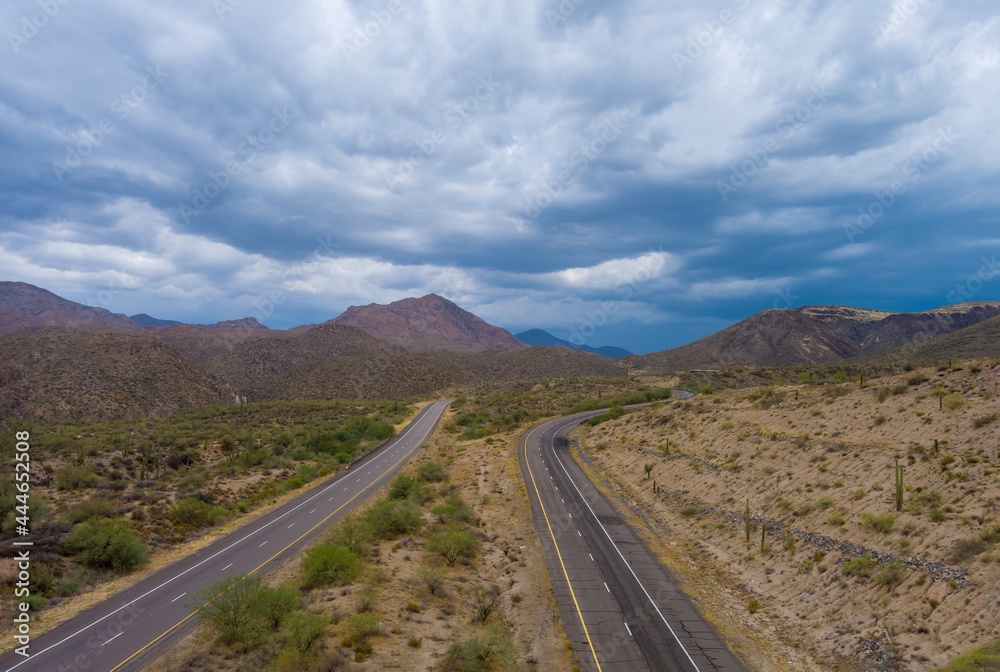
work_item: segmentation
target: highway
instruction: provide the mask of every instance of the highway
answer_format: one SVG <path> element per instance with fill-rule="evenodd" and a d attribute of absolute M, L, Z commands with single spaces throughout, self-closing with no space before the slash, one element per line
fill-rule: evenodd
<path fill-rule="evenodd" d="M 674 583 L 670 574 L 583 473 L 578 464 L 569 456 L 565 437 L 574 427 L 603 411 L 592 411 L 553 419 L 536 426 L 521 438 L 520 460 L 531 502 L 534 522 L 542 547 L 566 634 L 572 643 L 581 668 L 593 672 L 743 672 L 747 669 L 725 646 L 719 637 Z"/>
<path fill-rule="evenodd" d="M 0 658 L 0 670 L 26 672 L 129 672 L 143 669 L 196 627 L 197 621 L 190 606 L 197 590 L 208 583 L 233 574 L 261 574 L 281 564 L 391 478 L 431 434 L 450 401 L 436 401 L 424 408 L 401 433 L 348 470 L 341 470 L 328 480 L 197 552 L 160 571 L 32 641 L 29 659 L 10 652 Z"/>

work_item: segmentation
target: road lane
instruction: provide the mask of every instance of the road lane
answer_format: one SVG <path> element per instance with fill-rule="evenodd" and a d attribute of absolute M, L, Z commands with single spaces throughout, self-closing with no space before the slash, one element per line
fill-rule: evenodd
<path fill-rule="evenodd" d="M 0 658 L 0 670 L 26 672 L 133 672 L 160 656 L 196 626 L 189 597 L 202 586 L 228 575 L 262 573 L 282 563 L 391 478 L 431 434 L 449 401 L 438 401 L 424 408 L 400 434 L 346 471 L 342 470 L 320 485 L 214 543 L 160 571 L 31 642 L 31 657 L 26 659 L 11 652 Z"/>
<path fill-rule="evenodd" d="M 560 418 L 540 424 L 522 437 L 520 456 L 532 504 L 534 519 L 566 630 L 583 668 L 600 672 L 742 672 L 746 669 L 726 647 L 672 580 L 669 573 L 591 483 L 567 451 L 565 437 L 572 428 L 602 411 L 593 411 Z"/>

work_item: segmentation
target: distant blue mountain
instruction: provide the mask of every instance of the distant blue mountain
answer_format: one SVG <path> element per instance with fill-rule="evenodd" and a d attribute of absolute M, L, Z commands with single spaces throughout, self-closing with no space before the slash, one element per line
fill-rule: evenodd
<path fill-rule="evenodd" d="M 144 313 L 141 314 L 130 316 L 130 319 L 142 327 L 167 327 L 182 324 L 181 322 L 169 320 L 161 320 Z"/>
<path fill-rule="evenodd" d="M 600 355 L 609 358 L 619 358 L 633 354 L 621 347 L 605 346 L 595 348 L 585 345 L 580 345 L 558 338 L 546 331 L 539 329 L 532 329 L 515 335 L 517 339 L 529 345 L 539 346 L 564 347 L 580 350 Z"/>

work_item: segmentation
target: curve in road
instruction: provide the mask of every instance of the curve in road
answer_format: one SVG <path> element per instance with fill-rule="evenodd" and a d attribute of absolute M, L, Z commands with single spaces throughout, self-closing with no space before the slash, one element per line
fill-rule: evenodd
<path fill-rule="evenodd" d="M 28 659 L 11 652 L 0 658 L 0 670 L 26 672 L 125 672 L 139 669 L 160 656 L 195 627 L 194 610 L 190 608 L 191 598 L 202 586 L 233 573 L 249 575 L 269 569 L 288 559 L 333 522 L 359 503 L 401 468 L 433 431 L 449 401 L 437 401 L 424 408 L 402 432 L 348 470 L 342 470 L 325 482 L 203 549 L 157 572 L 33 641 Z"/>
<path fill-rule="evenodd" d="M 746 668 L 724 645 L 719 637 L 677 587 L 670 574 L 585 475 L 567 451 L 565 438 L 571 429 L 602 411 L 591 411 L 543 422 L 522 436 L 520 458 L 533 509 L 535 526 L 543 549 L 565 630 L 576 650 L 582 652 L 580 666 L 598 672 L 745 672 Z"/>

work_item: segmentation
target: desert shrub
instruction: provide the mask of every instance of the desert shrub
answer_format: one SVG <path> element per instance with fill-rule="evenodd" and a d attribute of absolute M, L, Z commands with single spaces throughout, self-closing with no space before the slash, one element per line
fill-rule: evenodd
<path fill-rule="evenodd" d="M 326 632 L 328 621 L 324 616 L 317 614 L 299 610 L 289 612 L 285 621 L 285 642 L 287 647 L 299 653 L 309 652 Z"/>
<path fill-rule="evenodd" d="M 427 462 L 418 466 L 417 475 L 421 480 L 429 482 L 442 482 L 448 480 L 449 476 L 445 466 L 437 462 Z"/>
<path fill-rule="evenodd" d="M 970 650 L 954 660 L 950 665 L 938 669 L 934 672 L 995 672 L 1000 671 L 1000 641 L 983 647 Z"/>
<path fill-rule="evenodd" d="M 877 564 L 871 555 L 866 555 L 847 560 L 843 567 L 843 573 L 850 576 L 869 576 Z"/>
<path fill-rule="evenodd" d="M 461 643 L 455 642 L 450 648 L 441 667 L 442 672 L 496 672 L 509 669 L 518 658 L 519 653 L 507 629 L 499 624 L 492 624 L 482 636 Z"/>
<path fill-rule="evenodd" d="M 444 585 L 444 574 L 440 568 L 434 567 L 425 567 L 420 571 L 419 580 L 427 587 L 429 594 L 434 595 Z"/>
<path fill-rule="evenodd" d="M 411 501 L 380 500 L 361 516 L 362 523 L 370 531 L 373 538 L 387 540 L 392 539 L 399 535 L 408 533 L 420 528 L 423 522 L 420 513 Z"/>
<path fill-rule="evenodd" d="M 979 536 L 968 539 L 956 541 L 954 547 L 951 557 L 952 561 L 957 562 L 966 561 L 971 558 L 989 550 L 995 545 L 1000 542 L 1000 524 L 995 524 L 982 530 Z"/>
<path fill-rule="evenodd" d="M 976 429 L 978 429 L 988 425 L 996 421 L 997 417 L 997 413 L 993 413 L 985 415 L 974 417 L 973 420 L 973 424 Z"/>
<path fill-rule="evenodd" d="M 56 483 L 58 490 L 79 490 L 92 488 L 97 486 L 100 480 L 96 474 L 92 465 L 68 465 L 57 469 L 55 477 Z"/>
<path fill-rule="evenodd" d="M 939 490 L 935 489 L 924 489 L 912 494 L 909 507 L 912 512 L 917 514 L 922 513 L 926 510 L 937 508 L 941 501 L 942 496 Z"/>
<path fill-rule="evenodd" d="M 903 582 L 905 579 L 907 568 L 902 562 L 892 562 L 883 566 L 876 574 L 874 578 L 877 585 L 892 590 Z"/>
<path fill-rule="evenodd" d="M 888 533 L 894 526 L 897 517 L 893 514 L 886 514 L 879 516 L 866 512 L 862 514 L 862 524 L 869 528 L 882 533 Z"/>
<path fill-rule="evenodd" d="M 955 410 L 964 406 L 965 400 L 961 394 L 957 392 L 944 396 L 944 406 L 950 410 Z"/>
<path fill-rule="evenodd" d="M 480 623 L 485 623 L 495 611 L 499 608 L 500 596 L 500 589 L 495 586 L 485 587 L 480 585 L 474 588 L 472 597 L 475 617 Z"/>
<path fill-rule="evenodd" d="M 431 509 L 431 513 L 436 516 L 441 523 L 446 524 L 471 524 L 477 519 L 474 510 L 466 504 L 462 498 L 458 495 L 451 495 L 445 504 L 435 506 Z"/>
<path fill-rule="evenodd" d="M 343 546 L 353 553 L 360 556 L 367 553 L 367 546 L 374 538 L 373 532 L 367 521 L 352 514 L 348 514 L 329 532 L 327 538 L 332 546 Z"/>
<path fill-rule="evenodd" d="M 76 554 L 78 562 L 90 568 L 108 570 L 125 573 L 148 561 L 148 547 L 135 536 L 130 523 L 120 519 L 94 519 L 86 522 L 75 530 L 67 539 L 65 543 L 67 550 Z"/>
<path fill-rule="evenodd" d="M 474 531 L 453 529 L 449 531 L 436 534 L 429 539 L 426 545 L 427 553 L 440 556 L 446 560 L 449 565 L 454 565 L 458 559 L 470 559 L 475 556 L 479 549 L 478 539 Z"/>
<path fill-rule="evenodd" d="M 434 498 L 434 492 L 431 487 L 417 479 L 404 475 L 396 476 L 391 486 L 388 495 L 389 499 L 394 500 L 411 500 L 420 506 Z"/>
<path fill-rule="evenodd" d="M 314 465 L 308 464 L 300 464 L 296 471 L 296 477 L 300 479 L 303 483 L 308 483 L 315 479 L 318 470 Z"/>
<path fill-rule="evenodd" d="M 198 608 L 198 618 L 214 630 L 221 644 L 236 646 L 245 652 L 265 642 L 298 605 L 297 593 L 285 588 L 273 588 L 263 585 L 260 578 L 232 575 L 207 584 L 195 592 L 192 606 Z"/>
<path fill-rule="evenodd" d="M 303 585 L 307 587 L 319 587 L 334 584 L 341 585 L 353 581 L 362 570 L 363 564 L 360 558 L 346 547 L 321 544 L 308 549 L 301 563 L 305 578 Z"/>
<path fill-rule="evenodd" d="M 190 497 L 177 501 L 168 512 L 168 518 L 174 523 L 194 529 L 214 525 L 224 519 L 230 512 L 219 506 L 213 506 L 195 497 Z"/>
<path fill-rule="evenodd" d="M 832 511 L 826 518 L 826 523 L 830 525 L 839 526 L 843 526 L 846 522 L 843 513 L 839 511 Z"/>
<path fill-rule="evenodd" d="M 824 496 L 819 498 L 816 502 L 817 507 L 823 510 L 829 509 L 834 503 L 833 498 L 828 496 Z"/>
<path fill-rule="evenodd" d="M 866 496 L 866 491 L 862 489 L 857 489 L 852 494 L 852 498 L 854 501 L 858 501 Z"/>
<path fill-rule="evenodd" d="M 922 374 L 917 374 L 910 377 L 907 381 L 907 386 L 916 386 L 928 381 L 929 379 L 926 375 Z"/>
<path fill-rule="evenodd" d="M 108 500 L 99 498 L 92 498 L 81 502 L 69 510 L 64 517 L 67 522 L 74 525 L 95 518 L 111 518 L 118 515 L 116 504 Z"/>

